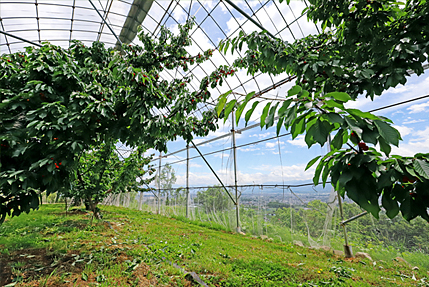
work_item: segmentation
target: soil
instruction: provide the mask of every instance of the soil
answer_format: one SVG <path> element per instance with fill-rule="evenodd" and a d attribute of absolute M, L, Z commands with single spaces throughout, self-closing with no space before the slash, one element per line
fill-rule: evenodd
<path fill-rule="evenodd" d="M 81 272 L 82 268 L 78 266 L 72 266 L 73 258 L 70 254 L 66 254 L 60 258 L 58 258 L 50 252 L 48 253 L 45 248 L 39 249 L 24 249 L 12 252 L 8 255 L 4 254 L 0 255 L 0 287 L 13 282 L 12 280 L 20 276 L 23 281 L 31 281 L 40 277 L 49 275 L 56 269 L 58 274 L 66 272 L 70 272 L 74 273 Z"/>
<path fill-rule="evenodd" d="M 78 264 L 72 265 L 75 261 L 72 253 L 60 255 L 55 255 L 43 248 L 41 249 L 24 249 L 12 252 L 8 255 L 4 254 L 0 255 L 0 287 L 11 283 L 19 277 L 21 278 L 19 286 L 40 286 L 41 283 L 40 278 L 47 278 L 49 279 L 43 279 L 44 286 L 54 287 L 67 286 L 87 286 L 91 283 L 96 283 L 96 274 L 88 274 L 88 278 L 86 281 L 82 280 L 82 272 L 85 264 Z M 156 286 L 157 281 L 155 277 L 149 279 L 146 277 L 150 270 L 149 266 L 142 263 L 133 272 L 133 278 L 138 278 L 138 285 L 133 286 Z M 120 254 L 117 259 L 119 263 L 132 258 L 124 254 Z M 133 282 L 119 282 L 122 278 L 118 278 L 117 284 L 112 284 L 116 286 L 133 285 Z M 60 276 L 69 273 L 65 282 Z M 51 274 L 53 274 L 50 278 L 47 277 Z"/>

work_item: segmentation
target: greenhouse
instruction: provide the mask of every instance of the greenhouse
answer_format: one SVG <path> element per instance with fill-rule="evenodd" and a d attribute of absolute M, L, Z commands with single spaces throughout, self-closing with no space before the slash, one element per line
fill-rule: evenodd
<path fill-rule="evenodd" d="M 362 0 L 348 1 L 303 0 L 255 1 L 37 0 L 0 0 L 0 286 L 388 286 L 429 286 L 429 116 L 429 62 L 429 4 L 425 1 Z"/>

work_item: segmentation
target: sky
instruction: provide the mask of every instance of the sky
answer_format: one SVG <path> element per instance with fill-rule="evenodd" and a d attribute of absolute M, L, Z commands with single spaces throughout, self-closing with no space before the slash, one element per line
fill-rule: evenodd
<path fill-rule="evenodd" d="M 309 160 L 328 151 L 326 147 L 315 146 L 308 150 L 302 135 L 293 140 L 289 135 L 251 145 L 246 145 L 253 142 L 276 137 L 275 126 L 267 130 L 257 127 L 243 132 L 236 137 L 236 146 L 244 146 L 237 149 L 237 177 L 239 185 L 254 184 L 299 184 L 312 182 L 314 167 L 304 171 Z M 375 114 L 387 117 L 393 120 L 395 128 L 399 130 L 403 139 L 399 146 L 392 149 L 392 154 L 410 156 L 420 152 L 429 152 L 429 130 L 428 123 L 429 99 L 423 99 L 376 112 Z M 367 111 L 429 94 L 429 72 L 419 76 L 412 75 L 404 86 L 399 85 L 386 91 L 372 101 L 366 98 L 362 97 L 347 105 L 351 108 L 357 108 Z M 291 7 L 270 3 L 256 13 L 258 21 L 273 34 L 278 32 L 284 25 L 284 19 L 289 23 L 301 14 L 304 4 L 299 1 L 292 1 Z M 206 156 L 207 160 L 222 180 L 225 185 L 234 185 L 234 177 L 233 154 L 231 149 Z M 204 186 L 218 184 L 217 180 L 204 161 L 200 158 L 190 159 L 190 171 L 189 178 L 191 186 Z M 242 15 L 235 13 L 233 18 L 226 7 L 218 5 L 213 14 L 224 34 L 230 37 L 238 34 L 237 29 L 245 20 Z M 317 33 L 317 27 L 303 18 L 291 25 L 291 30 L 285 30 L 279 34 L 283 40 L 290 42 L 305 35 Z M 186 151 L 161 159 L 162 165 L 168 162 L 174 167 L 177 175 L 176 186 L 186 186 Z M 216 39 L 222 39 L 222 34 L 217 27 L 212 22 L 200 25 L 206 34 L 198 30 L 194 33 L 198 35 L 198 46 L 211 48 L 210 39 L 216 43 Z M 232 147 L 232 137 L 230 136 L 199 147 L 203 154 L 221 150 Z M 272 85 L 273 80 L 265 76 L 256 78 L 255 84 L 251 81 L 243 87 L 248 92 Z M 231 129 L 231 122 L 220 123 L 220 129 L 203 139 L 195 139 L 196 144 L 223 135 L 228 134 Z M 273 97 L 277 96 L 281 97 L 295 83 L 289 83 L 269 93 Z M 169 153 L 183 149 L 187 143 L 183 141 L 176 141 L 168 144 Z M 264 105 L 259 106 L 249 124 L 257 123 Z M 177 8 L 173 14 L 180 21 L 185 21 L 186 13 Z M 257 26 L 247 22 L 242 28 L 247 32 L 258 30 Z M 198 18 L 203 8 L 197 7 L 191 7 L 191 14 Z M 246 76 L 246 71 L 239 71 L 238 76 L 243 83 Z M 225 61 L 220 54 L 215 54 L 216 62 Z M 231 62 L 235 57 L 227 52 L 226 61 Z M 197 151 L 190 149 L 190 158 L 198 155 Z M 250 14 L 250 8 L 244 5 L 238 5 Z M 214 6 L 214 1 L 206 3 L 207 8 Z M 228 82 L 233 87 L 240 83 L 234 83 L 234 79 Z M 177 24 L 172 21 L 170 28 L 174 30 Z M 215 97 L 219 94 L 226 91 L 221 89 L 217 94 L 214 90 Z M 243 121 L 239 123 L 239 128 L 244 128 Z M 284 134 L 288 132 L 283 128 L 280 134 Z M 274 82 L 285 76 L 277 77 Z M 159 165 L 159 159 L 153 162 Z M 258 9 L 256 4 L 252 9 Z"/>
<path fill-rule="evenodd" d="M 275 127 L 267 130 L 256 127 L 236 135 L 237 155 L 237 180 L 239 185 L 250 184 L 294 184 L 311 183 L 314 169 L 304 171 L 308 161 L 317 156 L 328 152 L 326 147 L 315 146 L 308 149 L 301 135 L 293 141 L 290 136 L 270 139 L 275 136 Z M 90 7 L 87 0 L 77 0 L 74 31 L 70 36 L 70 18 L 73 12 L 71 8 L 72 0 L 39 0 L 38 11 L 33 4 L 10 5 L 0 4 L 0 15 L 2 19 L 2 29 L 32 41 L 49 40 L 58 45 L 67 46 L 70 37 L 76 38 L 84 40 L 86 45 L 97 39 L 100 30 L 99 17 Z M 192 32 L 193 45 L 187 49 L 192 56 L 204 50 L 214 48 L 223 38 L 236 36 L 241 28 L 247 33 L 260 30 L 236 10 L 224 2 L 214 1 L 174 1 L 170 7 L 170 1 L 155 1 L 142 25 L 146 32 L 159 31 L 158 19 L 163 19 L 162 24 L 174 32 L 178 31 L 177 23 L 184 23 L 188 17 L 188 13 L 195 17 L 197 25 Z M 285 41 L 291 42 L 306 35 L 318 33 L 318 26 L 308 21 L 305 16 L 299 17 L 306 4 L 301 1 L 293 1 L 289 4 L 268 1 L 234 1 L 237 5 L 269 31 Z M 410 156 L 419 152 L 429 152 L 429 127 L 428 123 L 429 101 L 427 98 L 376 112 L 375 114 L 385 116 L 393 120 L 396 128 L 401 132 L 403 140 L 398 148 L 393 148 L 392 154 Z M 422 75 L 409 77 L 407 83 L 388 90 L 372 101 L 363 97 L 347 105 L 366 111 L 427 95 L 429 90 L 429 71 Z M 286 74 L 277 76 L 259 75 L 254 78 L 246 74 L 246 71 L 239 71 L 221 87 L 212 91 L 213 100 L 221 94 L 231 89 L 243 94 L 264 89 L 285 78 Z M 226 186 L 234 184 L 234 170 L 232 149 L 206 156 L 207 160 Z M 200 158 L 190 159 L 190 186 L 205 186 L 218 184 L 217 180 L 204 161 Z M 191 84 L 193 88 L 198 87 L 200 80 L 218 65 L 231 63 L 239 55 L 228 52 L 226 56 L 216 51 L 211 61 L 192 69 L 194 79 Z M 161 159 L 161 164 L 171 163 L 178 177 L 175 186 L 186 186 L 186 150 Z M 131 1 L 112 1 L 112 12 L 107 19 L 113 26 L 115 33 L 120 33 L 121 27 L 129 10 Z M 203 154 L 232 147 L 232 140 L 229 136 L 199 147 Z M 195 144 L 224 135 L 230 134 L 231 122 L 227 120 L 226 124 L 220 123 L 219 129 L 205 138 L 195 138 Z M 265 94 L 272 97 L 282 97 L 295 83 L 291 82 Z M 99 38 L 112 46 L 115 42 L 115 37 L 104 26 Z M 182 139 L 168 144 L 169 153 L 185 148 L 186 144 Z M 257 123 L 262 110 L 262 104 L 254 113 L 249 125 Z M 0 53 L 8 53 L 4 36 L 0 34 Z M 162 73 L 165 79 L 185 75 L 182 70 L 174 74 Z M 18 50 L 28 45 L 17 42 L 11 46 L 12 52 Z M 95 1 L 97 7 L 106 7 L 107 1 Z M 196 149 L 190 149 L 191 158 L 198 155 Z M 40 23 L 35 22 L 36 12 L 39 13 Z M 239 123 L 238 129 L 244 128 L 244 121 Z M 40 24 L 41 31 L 38 35 L 36 26 Z M 83 22 L 78 19 L 86 19 L 94 22 Z M 151 150 L 147 153 L 154 153 L 158 156 L 158 152 Z M 53 6 L 53 2 L 65 6 Z M 286 134 L 284 127 L 280 134 Z M 165 14 L 165 9 L 169 8 L 169 13 Z M 256 144 L 249 144 L 257 141 L 262 141 Z M 154 164 L 159 164 L 157 159 Z M 138 44 L 137 39 L 133 43 Z"/>

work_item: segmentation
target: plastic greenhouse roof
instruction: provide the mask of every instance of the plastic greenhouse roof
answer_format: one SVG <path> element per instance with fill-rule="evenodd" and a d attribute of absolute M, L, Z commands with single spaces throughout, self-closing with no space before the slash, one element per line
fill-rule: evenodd
<path fill-rule="evenodd" d="M 146 32 L 156 36 L 162 24 L 175 32 L 177 25 L 183 23 L 190 17 L 194 17 L 196 24 L 192 32 L 193 45 L 187 48 L 190 54 L 196 54 L 203 50 L 216 48 L 221 39 L 237 36 L 240 30 L 247 32 L 262 30 L 251 22 L 243 12 L 272 34 L 281 39 L 290 42 L 309 34 L 319 33 L 318 27 L 308 22 L 302 11 L 307 5 L 305 1 L 295 1 L 288 4 L 275 1 L 234 1 L 232 5 L 224 1 L 166 1 L 122 0 L 2 0 L 0 4 L 0 31 L 22 38 L 19 39 L 0 33 L 0 53 L 13 53 L 30 45 L 21 39 L 36 43 L 48 41 L 53 44 L 67 48 L 72 40 L 77 39 L 88 45 L 95 41 L 100 41 L 112 47 L 118 44 L 117 37 L 124 43 L 139 44 L 136 34 L 137 26 L 141 25 Z M 261 93 L 271 92 L 291 80 L 285 75 L 275 77 L 265 74 L 259 74 L 254 76 L 246 75 L 245 71 L 240 71 L 226 81 L 224 85 L 212 92 L 212 100 L 222 93 L 232 89 L 239 96 L 254 91 Z M 230 65 L 239 55 L 229 53 L 225 55 L 216 51 L 209 62 L 193 66 L 189 73 L 194 74 L 194 80 L 191 84 L 191 89 L 197 89 L 202 78 L 212 72 L 218 65 Z M 166 80 L 186 75 L 181 71 L 165 71 L 161 76 Z M 206 104 L 201 104 L 200 111 L 207 109 Z M 101 17 L 107 21 L 107 26 Z M 197 110 L 197 116 L 202 115 Z"/>

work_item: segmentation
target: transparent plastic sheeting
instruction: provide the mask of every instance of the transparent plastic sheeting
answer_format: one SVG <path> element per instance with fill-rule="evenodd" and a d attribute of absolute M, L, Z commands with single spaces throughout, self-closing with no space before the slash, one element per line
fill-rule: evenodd
<path fill-rule="evenodd" d="M 92 6 L 89 0 L 1 0 L 0 5 L 0 30 L 36 43 L 47 41 L 66 48 L 70 45 L 71 40 L 81 40 L 86 46 L 95 41 L 102 41 L 108 47 L 113 47 L 117 44 L 115 35 L 120 37 L 122 32 L 133 28 L 122 29 L 128 16 L 135 18 L 130 12 L 132 7 L 140 7 L 142 3 L 129 0 L 91 0 L 114 32 L 115 36 L 110 30 Z M 178 32 L 178 24 L 182 24 L 192 16 L 196 24 L 191 33 L 192 45 L 187 49 L 192 56 L 209 49 L 215 49 L 221 40 L 237 36 L 241 30 L 247 33 L 261 30 L 238 11 L 224 1 L 153 1 L 141 25 L 144 31 L 158 37 L 161 26 L 165 26 L 174 32 Z M 307 21 L 306 15 L 301 12 L 308 6 L 305 0 L 304 1 L 292 1 L 289 5 L 275 1 L 233 1 L 240 9 L 272 34 L 284 41 L 292 42 L 307 35 L 320 33 L 317 25 Z M 274 89 L 264 96 L 273 97 L 284 92 L 287 87 L 276 88 L 288 75 L 273 76 L 265 74 L 247 75 L 246 71 L 238 71 L 235 75 L 228 78 L 222 86 L 217 87 L 211 91 L 212 99 L 207 103 L 199 103 L 199 109 L 194 115 L 201 118 L 202 112 L 212 107 L 219 95 L 229 90 L 234 90 L 236 99 L 252 91 L 259 92 L 272 88 Z M 224 54 L 216 50 L 210 60 L 198 65 L 193 65 L 189 71 L 185 72 L 180 68 L 176 70 L 165 70 L 160 75 L 161 79 L 169 80 L 189 75 L 194 77 L 189 86 L 190 90 L 197 90 L 202 79 L 221 65 L 231 65 L 236 58 L 244 53 Z M 12 53 L 23 50 L 29 44 L 15 38 L 0 34 L 0 53 Z M 142 45 L 136 37 L 131 44 Z M 167 111 L 155 110 L 158 115 Z"/>

